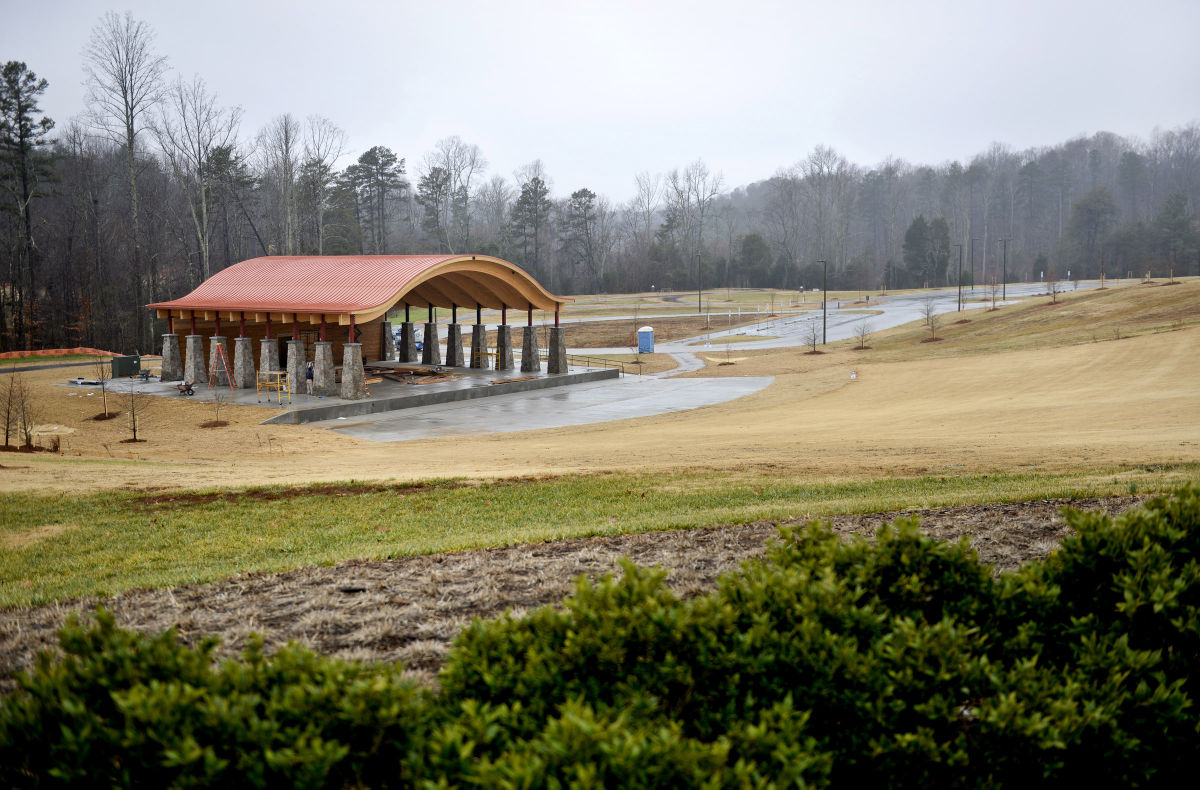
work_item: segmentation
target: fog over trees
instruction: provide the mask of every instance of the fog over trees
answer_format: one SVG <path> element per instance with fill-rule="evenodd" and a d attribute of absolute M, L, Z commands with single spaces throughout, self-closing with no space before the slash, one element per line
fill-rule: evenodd
<path fill-rule="evenodd" d="M 850 162 L 832 145 L 820 145 L 754 183 L 733 187 L 706 161 L 665 163 L 662 174 L 629 173 L 635 197 L 620 205 L 581 184 L 557 184 L 532 150 L 529 164 L 510 174 L 491 172 L 485 151 L 453 134 L 427 151 L 393 151 L 383 139 L 349 163 L 342 162 L 347 136 L 334 119 L 281 114 L 261 129 L 242 129 L 240 108 L 223 106 L 199 75 L 174 75 L 154 44 L 153 30 L 129 16 L 109 13 L 98 22 L 84 53 L 89 76 L 87 100 L 79 115 L 57 125 L 37 108 L 49 86 L 36 75 L 37 64 L 6 62 L 0 86 L 0 349 L 85 346 L 153 352 L 166 325 L 143 308 L 150 301 L 180 296 L 230 264 L 259 255 L 463 252 L 496 255 L 520 265 L 557 293 L 738 287 L 819 288 L 822 261 L 828 261 L 829 288 L 871 290 L 952 285 L 958 273 L 958 244 L 963 246 L 963 283 L 1028 280 L 1052 270 L 1060 277 L 1200 275 L 1200 123 L 1152 132 L 1147 141 L 1103 132 L 1020 152 L 997 143 L 964 162 L 912 163 L 893 158 L 871 165 Z"/>

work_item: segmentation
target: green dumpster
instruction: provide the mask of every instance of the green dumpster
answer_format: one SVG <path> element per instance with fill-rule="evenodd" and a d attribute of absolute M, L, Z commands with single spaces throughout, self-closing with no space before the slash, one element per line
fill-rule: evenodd
<path fill-rule="evenodd" d="M 140 373 L 140 355 L 115 356 L 111 361 L 112 373 L 112 378 L 118 378 L 132 376 Z"/>

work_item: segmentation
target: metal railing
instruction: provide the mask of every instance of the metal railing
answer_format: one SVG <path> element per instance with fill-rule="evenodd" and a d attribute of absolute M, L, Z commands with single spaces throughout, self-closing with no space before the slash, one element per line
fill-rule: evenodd
<path fill-rule="evenodd" d="M 573 355 L 567 354 L 566 358 L 568 366 L 573 365 L 590 369 L 594 367 L 603 368 L 616 368 L 622 376 L 627 375 L 626 363 L 601 357 L 595 357 L 583 355 Z M 548 358 L 548 354 L 541 354 L 543 359 Z"/>

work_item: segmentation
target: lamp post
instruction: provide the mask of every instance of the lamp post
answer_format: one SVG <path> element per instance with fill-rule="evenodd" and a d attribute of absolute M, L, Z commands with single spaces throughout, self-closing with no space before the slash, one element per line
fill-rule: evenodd
<path fill-rule="evenodd" d="M 816 262 L 823 265 L 822 294 L 822 318 L 823 322 L 822 331 L 822 344 L 826 344 L 827 320 L 827 262 L 823 260 Z"/>
<path fill-rule="evenodd" d="M 953 245 L 953 246 L 958 248 L 958 265 L 957 288 L 957 310 L 962 312 L 962 285 L 961 281 L 963 254 L 963 245 L 958 243 Z"/>
<path fill-rule="evenodd" d="M 1007 261 L 1007 246 L 1008 238 L 1004 238 L 1000 240 L 1003 245 L 1002 295 L 1002 299 L 1006 300 L 1006 283 L 1007 277 L 1006 273 Z"/>
<path fill-rule="evenodd" d="M 971 287 L 971 291 L 973 294 L 975 289 L 974 262 L 974 253 L 973 255 L 974 244 L 978 239 L 973 236 L 970 240 L 969 253 L 970 271 L 972 279 Z"/>

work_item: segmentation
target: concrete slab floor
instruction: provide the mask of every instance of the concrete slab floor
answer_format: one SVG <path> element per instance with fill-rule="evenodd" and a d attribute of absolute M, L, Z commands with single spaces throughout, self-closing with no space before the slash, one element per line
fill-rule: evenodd
<path fill-rule="evenodd" d="M 146 381 L 133 377 L 107 380 L 108 395 L 127 395 L 132 391 L 141 394 L 206 402 L 212 402 L 218 398 L 229 404 L 256 406 L 271 410 L 263 415 L 330 404 L 356 404 L 336 396 L 318 396 L 305 394 L 303 386 L 289 398 L 284 393 L 280 404 L 278 392 L 258 391 L 253 387 L 233 389 L 226 385 L 219 386 L 199 383 L 193 385 L 194 396 L 181 396 L 175 381 L 162 382 L 153 377 Z M 513 370 L 501 371 L 464 368 L 446 368 L 452 380 L 421 384 L 402 383 L 388 379 L 370 384 L 370 398 L 380 399 L 413 394 L 485 387 L 489 384 L 530 376 L 542 379 L 556 379 L 561 377 L 546 373 L 543 366 L 543 371 L 531 374 Z M 100 396 L 99 386 L 77 385 L 67 380 L 59 384 Z M 571 367 L 569 373 L 587 372 L 587 368 Z M 368 373 L 369 379 L 377 377 Z"/>
<path fill-rule="evenodd" d="M 628 376 L 621 379 L 532 392 L 503 395 L 485 399 L 419 407 L 367 416 L 308 423 L 347 435 L 379 442 L 392 442 L 426 438 L 542 429 L 605 422 L 687 410 L 729 401 L 760 391 L 772 383 L 773 377 L 751 377 L 708 379 L 671 379 Z"/>

